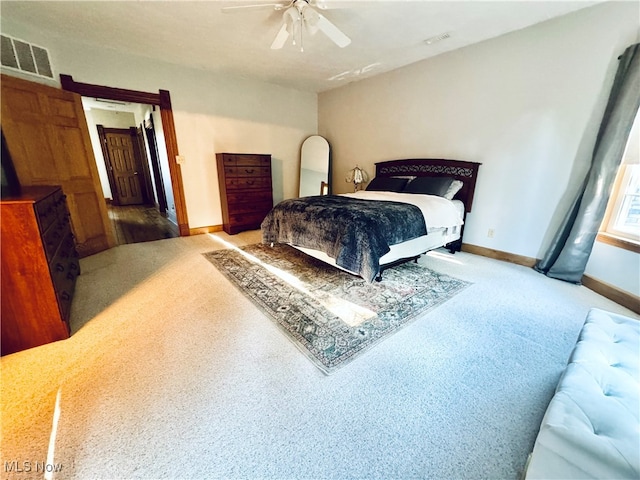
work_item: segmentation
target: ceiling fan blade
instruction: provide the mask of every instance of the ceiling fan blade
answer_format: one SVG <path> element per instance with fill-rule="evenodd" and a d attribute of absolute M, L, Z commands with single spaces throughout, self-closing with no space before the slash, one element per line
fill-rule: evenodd
<path fill-rule="evenodd" d="M 289 32 L 286 23 L 283 23 L 274 40 L 271 45 L 270 49 L 281 49 L 286 42 L 289 36 Z"/>
<path fill-rule="evenodd" d="M 343 48 L 350 44 L 351 42 L 350 38 L 348 37 L 332 23 L 328 20 L 323 15 L 319 14 L 318 15 L 317 27 L 330 39 L 337 45 L 342 48 Z"/>
<path fill-rule="evenodd" d="M 222 7 L 221 10 L 224 13 L 233 13 L 241 11 L 258 10 L 258 9 L 271 8 L 277 11 L 284 9 L 291 4 L 288 2 L 283 3 L 266 3 L 258 4 L 242 5 L 238 5 Z"/>

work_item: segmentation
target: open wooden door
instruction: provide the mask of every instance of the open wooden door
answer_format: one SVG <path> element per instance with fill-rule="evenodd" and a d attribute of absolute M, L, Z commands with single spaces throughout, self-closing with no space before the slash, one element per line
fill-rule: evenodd
<path fill-rule="evenodd" d="M 112 247 L 115 243 L 99 178 L 80 95 L 44 85 L 9 76 L 1 75 L 2 130 L 21 185 L 61 185 L 66 196 L 71 218 L 72 226 L 80 256 L 87 256 Z"/>

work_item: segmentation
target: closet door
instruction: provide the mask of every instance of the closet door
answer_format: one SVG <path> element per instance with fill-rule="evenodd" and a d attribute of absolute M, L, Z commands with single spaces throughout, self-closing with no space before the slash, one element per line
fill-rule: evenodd
<path fill-rule="evenodd" d="M 112 247 L 115 243 L 100 182 L 80 96 L 70 92 L 5 75 L 1 75 L 2 130 L 21 186 L 60 184 L 66 196 L 79 256 L 87 256 Z"/>

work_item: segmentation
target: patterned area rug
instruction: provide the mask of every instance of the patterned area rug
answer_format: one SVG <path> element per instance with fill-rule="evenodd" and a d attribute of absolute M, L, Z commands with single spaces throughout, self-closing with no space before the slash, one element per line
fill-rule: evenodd
<path fill-rule="evenodd" d="M 323 372 L 329 373 L 342 366 L 377 342 L 393 333 L 421 314 L 449 299 L 470 283 L 431 270 L 412 261 L 385 271 L 382 282 L 367 283 L 363 279 L 328 265 L 286 245 L 270 245 L 257 244 L 237 249 L 228 249 L 209 252 L 203 255 L 213 264 L 274 321 Z"/>

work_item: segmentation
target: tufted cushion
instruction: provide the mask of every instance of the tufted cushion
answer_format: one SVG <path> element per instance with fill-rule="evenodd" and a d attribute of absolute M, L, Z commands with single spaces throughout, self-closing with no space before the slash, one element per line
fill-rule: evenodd
<path fill-rule="evenodd" d="M 564 478 L 640 478 L 640 379 L 640 321 L 631 318 L 597 309 L 591 309 L 587 317 L 567 366 L 561 377 L 554 395 L 546 411 L 531 457 L 526 478 Z"/>

